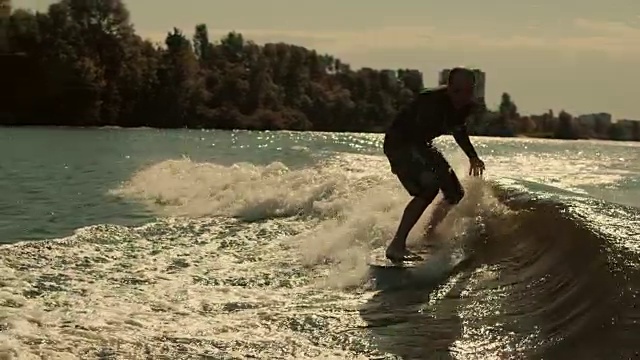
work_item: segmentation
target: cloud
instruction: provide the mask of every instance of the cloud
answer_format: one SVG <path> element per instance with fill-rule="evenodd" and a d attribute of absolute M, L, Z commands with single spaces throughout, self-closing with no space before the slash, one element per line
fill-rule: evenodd
<path fill-rule="evenodd" d="M 602 52 L 612 56 L 640 56 L 640 28 L 618 22 L 607 22 L 584 19 L 575 19 L 567 24 L 573 26 L 574 34 L 537 35 L 525 34 L 513 34 L 501 36 L 487 36 L 480 33 L 458 33 L 444 32 L 432 27 L 419 26 L 409 27 L 396 26 L 358 31 L 312 31 L 293 29 L 235 29 L 246 37 L 258 43 L 275 42 L 286 42 L 314 48 L 326 52 L 337 54 L 352 54 L 383 50 L 390 51 L 424 49 L 453 50 L 539 50 L 566 52 Z M 162 41 L 167 33 L 149 32 L 141 31 L 142 35 L 157 41 Z M 211 37 L 215 38 L 227 33 L 229 29 L 210 29 Z"/>
<path fill-rule="evenodd" d="M 589 19 L 578 18 L 573 21 L 574 24 L 577 28 L 602 34 L 619 35 L 627 37 L 634 37 L 637 39 L 640 34 L 640 28 L 637 28 L 622 22 L 600 21 L 589 20 Z"/>

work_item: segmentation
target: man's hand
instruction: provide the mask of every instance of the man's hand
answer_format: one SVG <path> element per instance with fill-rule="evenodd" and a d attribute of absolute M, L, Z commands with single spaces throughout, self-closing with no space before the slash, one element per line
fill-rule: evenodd
<path fill-rule="evenodd" d="M 476 157 L 474 158 L 470 158 L 470 164 L 469 175 L 476 176 L 482 176 L 485 169 L 485 166 L 483 161 Z"/>

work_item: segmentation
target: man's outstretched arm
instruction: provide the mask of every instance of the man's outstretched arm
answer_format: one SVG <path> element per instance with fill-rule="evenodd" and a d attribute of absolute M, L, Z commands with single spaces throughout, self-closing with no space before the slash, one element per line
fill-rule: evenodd
<path fill-rule="evenodd" d="M 473 145 L 470 140 L 467 129 L 466 125 L 462 125 L 455 129 L 452 134 L 456 142 L 465 153 L 469 159 L 477 159 L 478 157 L 477 153 Z"/>
<path fill-rule="evenodd" d="M 478 176 L 482 176 L 485 168 L 484 162 L 480 160 L 471 142 L 465 124 L 454 131 L 453 135 L 456 142 L 462 149 L 468 157 L 470 162 L 469 175 Z"/>

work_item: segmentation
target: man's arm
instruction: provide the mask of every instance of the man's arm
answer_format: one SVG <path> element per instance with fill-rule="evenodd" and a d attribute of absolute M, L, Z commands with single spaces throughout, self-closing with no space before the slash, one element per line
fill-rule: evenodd
<path fill-rule="evenodd" d="M 471 159 L 478 158 L 477 152 L 476 152 L 474 147 L 470 140 L 467 129 L 466 125 L 463 124 L 455 129 L 452 134 L 456 142 L 464 152 L 470 160 Z"/>

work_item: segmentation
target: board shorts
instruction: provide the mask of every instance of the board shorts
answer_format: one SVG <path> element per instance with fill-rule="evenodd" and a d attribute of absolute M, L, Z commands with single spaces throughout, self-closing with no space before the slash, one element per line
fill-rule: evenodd
<path fill-rule="evenodd" d="M 447 161 L 439 150 L 433 146 L 425 144 L 424 146 L 408 146 L 397 149 L 384 151 L 390 163 L 391 170 L 398 178 L 405 189 L 411 196 L 423 198 L 429 201 L 433 200 L 439 191 L 442 191 L 444 199 L 450 204 L 456 204 L 460 202 L 464 196 L 465 192 L 457 176 Z"/>

